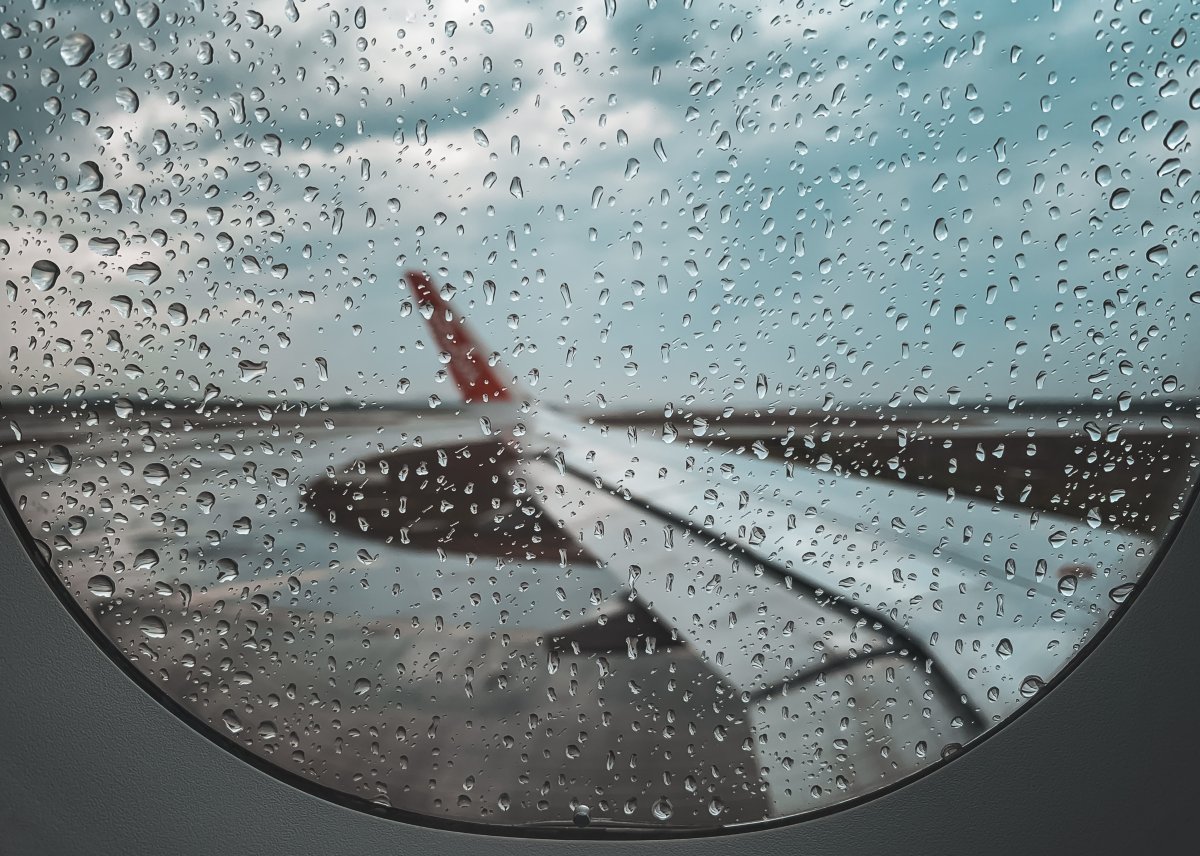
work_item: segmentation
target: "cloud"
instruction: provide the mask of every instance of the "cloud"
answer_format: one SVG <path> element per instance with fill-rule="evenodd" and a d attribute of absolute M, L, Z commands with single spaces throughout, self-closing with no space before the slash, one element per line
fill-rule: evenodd
<path fill-rule="evenodd" d="M 9 335 L 21 338 L 31 310 L 50 314 L 66 338 L 115 329 L 128 347 L 161 320 L 119 317 L 110 300 L 129 286 L 121 265 L 151 259 L 165 270 L 152 301 L 187 306 L 187 323 L 129 351 L 145 374 L 131 379 L 112 357 L 113 374 L 86 380 L 98 389 L 133 390 L 154 380 L 163 395 L 197 396 L 196 380 L 210 377 L 226 395 L 393 399 L 405 379 L 408 399 L 451 398 L 420 320 L 404 313 L 403 269 L 422 266 L 459 289 L 455 299 L 517 377 L 538 377 L 538 394 L 581 402 L 603 397 L 635 405 L 680 398 L 700 407 L 756 403 L 756 375 L 768 374 L 771 398 L 807 406 L 830 395 L 847 403 L 1080 395 L 1094 376 L 1099 397 L 1160 395 L 1163 375 L 1174 372 L 1190 390 L 1197 348 L 1179 318 L 1187 310 L 1189 246 L 1160 195 L 1161 132 L 1184 103 L 1159 102 L 1156 85 L 1127 86 L 1135 70 L 1148 82 L 1165 49 L 1148 29 L 1111 75 L 1104 31 L 1085 9 L 997 8 L 948 20 L 940 7 L 882 8 L 857 4 L 700 9 L 696 5 L 621 3 L 611 20 L 598 8 L 568 14 L 510 1 L 480 7 L 371 7 L 361 29 L 350 11 L 299 3 L 294 22 L 282 6 L 257 14 L 209 2 L 202 11 L 163 15 L 153 29 L 75 5 L 58 12 L 54 32 L 92 32 L 98 50 L 84 69 L 64 68 L 53 45 L 37 48 L 36 62 L 59 73 L 57 83 L 26 70 L 6 41 L 3 62 L 18 98 L 0 105 L 0 119 L 26 141 L 9 159 L 9 261 L 17 271 L 46 256 L 87 283 L 51 300 L 22 284 Z M 81 161 L 94 160 L 125 202 L 117 214 L 72 187 Z M 32 351 L 15 370 L 22 383 L 79 383 L 75 370 Z M 1129 206 L 1114 211 L 1094 174 L 1104 164 L 1133 192 Z M 120 234 L 118 257 L 89 255 L 87 238 Z M 132 65 L 109 69 L 104 57 L 116 42 L 132 45 Z M 245 384 L 237 378 L 243 360 L 266 362 L 267 373 Z M 1164 269 L 1145 259 L 1149 245 L 1176 244 Z M 64 311 L 84 290 L 99 309 L 83 317 Z M 124 86 L 139 94 L 137 113 L 122 111 L 114 95 Z M 1099 139 L 1091 125 L 1102 112 L 1113 116 L 1113 131 Z M 75 233 L 83 246 L 67 255 L 58 248 L 60 232 Z M 63 101 L 62 116 L 50 117 L 41 104 L 51 94 Z M 1148 109 L 1162 113 L 1159 131 L 1141 130 Z M 146 188 L 141 214 L 129 202 L 133 184 Z M 158 154 L 155 132 L 166 132 L 171 150 Z"/>

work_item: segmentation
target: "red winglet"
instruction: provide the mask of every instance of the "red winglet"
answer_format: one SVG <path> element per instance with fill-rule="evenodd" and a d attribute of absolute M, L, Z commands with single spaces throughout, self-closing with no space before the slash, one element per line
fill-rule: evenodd
<path fill-rule="evenodd" d="M 419 305 L 432 307 L 432 313 L 428 320 L 429 326 L 440 347 L 450 355 L 449 370 L 466 403 L 510 401 L 511 394 L 488 363 L 483 349 L 437 291 L 429 275 L 419 271 L 407 271 L 405 278 Z"/>

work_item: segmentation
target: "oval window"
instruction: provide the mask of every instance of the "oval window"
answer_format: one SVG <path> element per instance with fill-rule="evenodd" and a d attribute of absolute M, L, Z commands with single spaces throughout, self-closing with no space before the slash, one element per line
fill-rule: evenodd
<path fill-rule="evenodd" d="M 693 3 L 689 0 L 597 0 L 579 5 L 140 2 L 33 3 L 11 6 L 0 29 L 3 323 L 9 370 L 2 400 L 0 467 L 10 512 L 69 609 L 144 687 L 230 751 L 324 796 L 406 820 L 537 834 L 580 828 L 680 835 L 803 817 L 885 790 L 967 748 L 1047 690 L 1108 626 L 1160 553 L 1186 505 L 1196 465 L 1200 241 L 1195 151 L 1200 73 L 1189 4 L 874 2 Z"/>

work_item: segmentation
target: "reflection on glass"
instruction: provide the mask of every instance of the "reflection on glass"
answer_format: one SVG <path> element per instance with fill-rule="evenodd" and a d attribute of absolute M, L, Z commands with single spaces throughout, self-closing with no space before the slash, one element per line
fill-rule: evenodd
<path fill-rule="evenodd" d="M 287 773 L 336 792 L 443 823 L 698 830 L 797 816 L 884 788 L 969 744 L 1037 695 L 1106 623 L 1157 554 L 1180 511 L 1196 462 L 1198 200 L 1191 172 L 1198 69 L 1185 8 L 1172 4 L 960 4 L 597 2 L 569 12 L 512 1 L 457 8 L 286 3 L 34 3 L 11 8 L 0 45 L 7 386 L 0 459 L 5 488 L 53 574 L 124 659 L 214 732 Z"/>

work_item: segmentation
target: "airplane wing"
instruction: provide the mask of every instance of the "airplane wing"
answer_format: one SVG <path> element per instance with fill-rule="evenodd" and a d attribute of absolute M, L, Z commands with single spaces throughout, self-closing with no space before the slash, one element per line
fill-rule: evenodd
<path fill-rule="evenodd" d="M 642 438 L 634 449 L 626 439 L 585 426 L 573 426 L 559 418 L 550 436 L 566 468 L 703 532 L 706 536 L 744 551 L 746 555 L 903 633 L 941 667 L 984 719 L 998 721 L 1031 693 L 1026 679 L 1052 676 L 1101 621 L 1102 582 L 1107 571 L 1145 556 L 1152 546 L 1146 537 L 971 497 L 954 499 L 901 484 L 797 468 L 789 476 L 782 465 L 704 443 L 664 442 L 659 438 Z M 1079 570 L 1068 585 L 1060 586 L 1060 571 Z"/>

